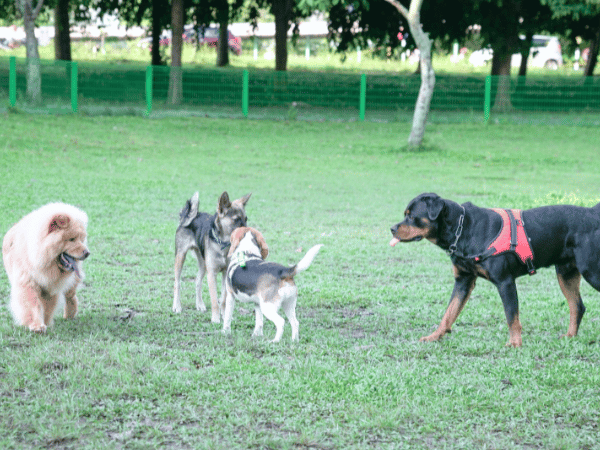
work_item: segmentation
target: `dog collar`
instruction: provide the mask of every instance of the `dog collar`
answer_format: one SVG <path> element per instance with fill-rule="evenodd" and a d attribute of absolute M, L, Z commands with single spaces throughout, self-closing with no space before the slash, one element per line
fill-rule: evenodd
<path fill-rule="evenodd" d="M 460 205 L 462 209 L 462 213 L 460 217 L 459 218 L 457 229 L 455 233 L 455 238 L 454 243 L 450 245 L 449 249 L 446 251 L 448 255 L 453 255 L 457 250 L 457 243 L 461 236 L 463 229 L 463 225 L 465 214 L 465 208 L 461 205 Z"/>
<path fill-rule="evenodd" d="M 239 253 L 236 253 L 237 260 L 237 264 L 242 268 L 246 266 L 246 261 L 247 259 L 245 253 L 241 252 L 237 252 Z"/>
<path fill-rule="evenodd" d="M 219 237 L 216 233 L 214 226 L 211 228 L 210 235 L 211 239 L 215 242 L 220 245 L 222 250 L 226 249 L 227 248 L 231 245 L 231 242 L 226 242 L 219 238 Z"/>

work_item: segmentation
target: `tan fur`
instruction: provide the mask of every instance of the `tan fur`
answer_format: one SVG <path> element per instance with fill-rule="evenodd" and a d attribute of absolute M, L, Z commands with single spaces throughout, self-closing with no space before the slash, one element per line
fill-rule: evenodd
<path fill-rule="evenodd" d="M 261 257 L 264 261 L 268 256 L 269 252 L 268 246 L 262 234 L 257 230 L 251 227 L 240 227 L 233 231 L 231 235 L 231 244 L 228 256 L 229 258 L 234 253 L 238 246 L 240 242 L 248 231 L 252 233 L 258 244 L 260 248 Z"/>
<path fill-rule="evenodd" d="M 44 332 L 51 323 L 56 309 L 64 304 L 64 315 L 67 319 L 75 317 L 78 307 L 76 291 L 84 276 L 81 266 L 82 262 L 89 254 L 87 246 L 87 214 L 73 206 L 62 203 L 51 203 L 40 208 L 25 216 L 6 233 L 2 244 L 3 261 L 11 286 L 10 308 L 17 325 L 24 326 L 35 332 Z M 74 271 L 68 271 L 60 262 L 60 256 L 63 252 L 74 258 L 80 276 Z"/>

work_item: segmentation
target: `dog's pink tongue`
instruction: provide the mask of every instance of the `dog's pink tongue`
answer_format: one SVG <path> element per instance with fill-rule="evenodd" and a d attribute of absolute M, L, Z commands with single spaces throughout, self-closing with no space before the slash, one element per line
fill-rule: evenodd
<path fill-rule="evenodd" d="M 394 237 L 390 242 L 389 245 L 393 247 L 398 243 L 400 242 L 400 240 Z"/>

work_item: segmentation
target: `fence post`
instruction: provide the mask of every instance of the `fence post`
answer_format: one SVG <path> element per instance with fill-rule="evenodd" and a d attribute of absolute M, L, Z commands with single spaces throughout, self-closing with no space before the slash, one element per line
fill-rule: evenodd
<path fill-rule="evenodd" d="M 148 66 L 146 70 L 146 83 L 145 87 L 146 95 L 146 104 L 147 108 L 145 113 L 146 117 L 150 116 L 152 108 L 153 90 L 153 66 Z"/>
<path fill-rule="evenodd" d="M 248 70 L 243 70 L 243 78 L 242 101 L 242 110 L 243 114 L 247 119 L 249 110 L 249 74 Z"/>
<path fill-rule="evenodd" d="M 490 118 L 491 100 L 491 83 L 492 79 L 491 75 L 487 75 L 485 80 L 485 84 L 484 107 L 484 120 L 486 124 L 488 123 Z"/>
<path fill-rule="evenodd" d="M 16 57 L 12 56 L 9 59 L 9 103 L 11 107 L 15 107 L 16 103 Z"/>
<path fill-rule="evenodd" d="M 78 111 L 78 62 L 71 62 L 71 102 L 72 111 L 75 113 Z"/>
<path fill-rule="evenodd" d="M 361 121 L 365 120 L 366 98 L 366 74 L 362 74 L 361 76 L 360 89 L 360 94 L 359 113 L 359 117 Z"/>

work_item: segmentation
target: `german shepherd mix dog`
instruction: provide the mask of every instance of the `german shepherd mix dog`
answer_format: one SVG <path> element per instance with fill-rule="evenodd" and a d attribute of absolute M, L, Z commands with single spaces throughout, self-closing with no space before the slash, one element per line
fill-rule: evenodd
<path fill-rule="evenodd" d="M 196 256 L 199 268 L 196 280 L 196 310 L 206 311 L 202 296 L 202 283 L 204 276 L 208 273 L 208 284 L 211 301 L 212 317 L 212 323 L 220 323 L 220 310 L 225 294 L 225 275 L 222 280 L 222 300 L 218 302 L 216 277 L 218 273 L 224 273 L 227 267 L 228 261 L 227 254 L 229 250 L 231 233 L 237 228 L 246 225 L 247 219 L 245 208 L 251 194 L 231 202 L 227 192 L 223 192 L 218 201 L 216 214 L 212 215 L 198 211 L 199 195 L 197 191 L 180 212 L 180 224 L 176 231 L 175 242 L 175 277 L 173 311 L 178 314 L 182 309 L 180 298 L 181 272 L 188 251 L 193 250 Z"/>
<path fill-rule="evenodd" d="M 248 227 L 240 227 L 233 232 L 231 238 L 230 261 L 226 277 L 226 287 L 227 293 L 224 320 L 223 333 L 229 334 L 234 304 L 234 299 L 244 302 L 255 302 L 255 310 L 256 322 L 253 336 L 263 336 L 263 314 L 275 324 L 277 332 L 272 342 L 278 342 L 281 338 L 285 321 L 277 312 L 282 307 L 292 327 L 292 341 L 299 340 L 299 325 L 295 312 L 298 292 L 294 280 L 294 276 L 308 268 L 322 245 L 316 245 L 309 250 L 299 263 L 294 266 L 290 267 L 264 261 L 268 254 L 268 247 L 263 236 L 258 230 Z"/>
<path fill-rule="evenodd" d="M 451 331 L 451 327 L 464 307 L 479 277 L 487 279 L 495 285 L 502 300 L 509 329 L 509 346 L 520 347 L 522 343 L 517 291 L 514 279 L 528 273 L 533 276 L 536 268 L 554 265 L 560 287 L 568 303 L 570 311 L 570 322 L 566 337 L 576 336 L 585 310 L 580 294 L 580 282 L 582 277 L 594 288 L 600 292 L 600 203 L 592 208 L 564 205 L 547 206 L 526 210 L 480 208 L 468 202 L 461 205 L 432 193 L 418 195 L 405 209 L 404 220 L 391 228 L 393 237 L 389 245 L 394 246 L 399 242 L 413 242 L 426 238 L 447 252 L 453 264 L 455 282 L 449 305 L 437 330 L 428 336 L 421 338 L 422 341 L 435 341 Z"/>
<path fill-rule="evenodd" d="M 78 309 L 77 288 L 84 278 L 82 263 L 90 254 L 87 245 L 87 229 L 88 218 L 86 213 L 75 207 L 64 203 L 52 203 L 41 207 L 25 216 L 6 233 L 2 245 L 3 261 L 11 286 L 10 309 L 17 325 L 27 327 L 32 331 L 42 333 L 51 325 L 55 312 L 64 305 L 64 317 L 68 319 L 76 317 Z"/>

